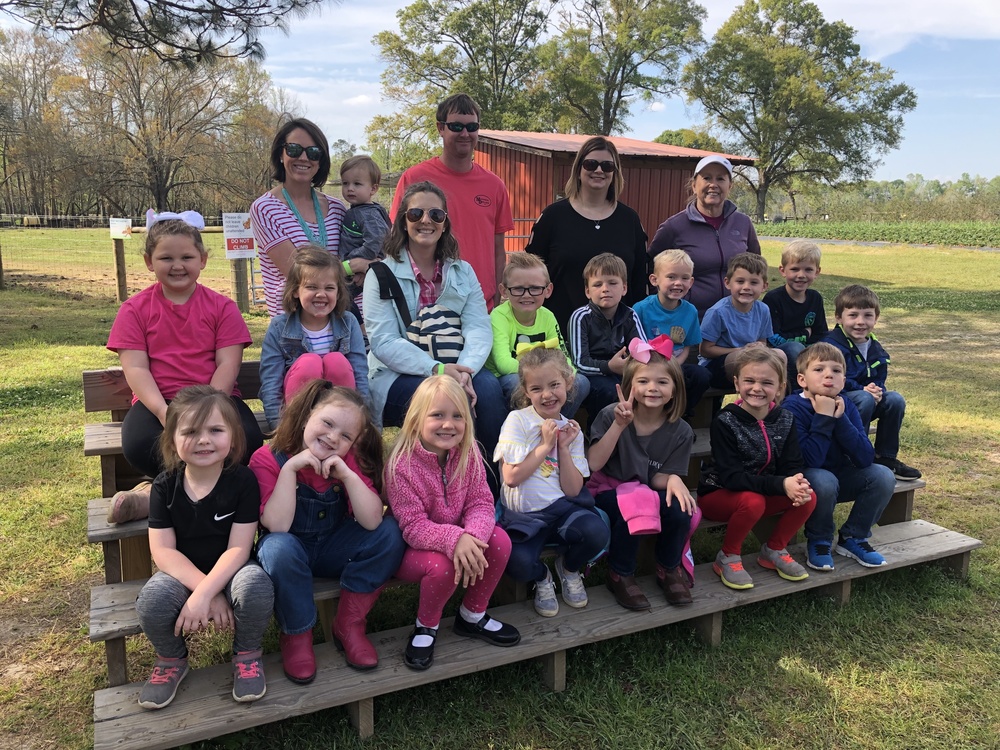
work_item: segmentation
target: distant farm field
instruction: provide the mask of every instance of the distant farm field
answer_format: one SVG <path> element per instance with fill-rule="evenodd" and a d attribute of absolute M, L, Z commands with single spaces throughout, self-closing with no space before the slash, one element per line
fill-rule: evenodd
<path fill-rule="evenodd" d="M 1000 247 L 1000 222 L 960 221 L 956 222 L 938 221 L 910 221 L 888 222 L 848 221 L 788 221 L 758 226 L 758 234 L 785 237 L 801 237 L 845 240 L 859 242 L 885 242 L 907 244 L 925 244 L 982 247 Z"/>

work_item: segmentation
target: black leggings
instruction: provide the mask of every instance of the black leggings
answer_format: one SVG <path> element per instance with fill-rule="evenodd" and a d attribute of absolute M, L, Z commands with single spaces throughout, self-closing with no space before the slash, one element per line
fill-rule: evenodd
<path fill-rule="evenodd" d="M 159 442 L 163 427 L 157 418 L 138 400 L 129 410 L 122 424 L 121 438 L 124 457 L 133 468 L 150 477 L 155 477 L 163 470 L 162 457 L 159 448 Z M 240 463 L 247 464 L 252 453 L 262 445 L 264 439 L 255 416 L 248 406 L 239 398 L 233 396 L 232 400 L 239 416 L 246 436 L 246 451 Z"/>

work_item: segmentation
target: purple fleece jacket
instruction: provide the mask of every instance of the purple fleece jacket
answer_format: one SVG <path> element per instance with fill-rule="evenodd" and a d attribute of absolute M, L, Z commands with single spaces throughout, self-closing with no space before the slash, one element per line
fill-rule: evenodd
<path fill-rule="evenodd" d="M 655 233 L 648 249 L 649 256 L 654 257 L 663 250 L 677 248 L 687 251 L 694 263 L 694 282 L 687 299 L 698 309 L 700 319 L 710 307 L 728 294 L 723 283 L 729 261 L 734 255 L 744 252 L 760 254 L 760 245 L 750 218 L 738 210 L 734 203 L 727 200 L 724 205 L 723 222 L 718 231 L 708 224 L 693 203 L 663 222 Z"/>

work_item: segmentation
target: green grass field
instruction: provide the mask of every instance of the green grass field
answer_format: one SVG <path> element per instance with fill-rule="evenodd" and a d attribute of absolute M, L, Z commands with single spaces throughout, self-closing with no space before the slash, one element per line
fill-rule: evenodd
<path fill-rule="evenodd" d="M 923 470 L 929 486 L 917 494 L 915 515 L 984 540 L 986 547 L 973 555 L 969 580 L 960 584 L 933 567 L 897 571 L 857 581 L 847 608 L 804 593 L 726 613 L 722 646 L 708 650 L 683 626 L 674 626 L 570 651 L 568 690 L 554 695 L 542 688 L 539 665 L 527 662 L 376 699 L 376 737 L 358 741 L 342 708 L 293 719 L 199 745 L 214 748 L 510 749 L 623 748 L 896 750 L 903 748 L 975 750 L 1000 747 L 1000 632 L 1000 354 L 996 345 L 1000 296 L 1000 254 L 938 248 L 827 246 L 818 283 L 832 317 L 832 299 L 838 287 L 855 280 L 875 287 L 883 300 L 878 335 L 892 355 L 890 385 L 905 394 L 908 404 L 901 458 Z M 87 294 L 38 293 L 19 285 L 0 294 L 0 624 L 0 749 L 85 748 L 91 744 L 92 692 L 106 685 L 103 645 L 87 641 L 89 587 L 102 581 L 100 548 L 86 543 L 86 502 L 99 492 L 99 461 L 82 457 L 83 414 L 80 371 L 116 363 L 103 346 L 116 306 Z M 409 587 L 393 591 L 376 610 L 375 629 L 412 621 L 417 593 Z M 153 657 L 142 638 L 130 639 L 131 679 L 143 679 Z M 213 639 L 195 646 L 200 663 L 221 658 L 224 645 Z M 261 340 L 267 318 L 247 317 L 256 342 Z M 764 251 L 775 267 L 781 245 L 773 242 Z"/>

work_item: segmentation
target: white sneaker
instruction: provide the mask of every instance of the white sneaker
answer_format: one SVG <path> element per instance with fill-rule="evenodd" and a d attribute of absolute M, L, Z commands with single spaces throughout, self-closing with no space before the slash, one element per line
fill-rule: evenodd
<path fill-rule="evenodd" d="M 579 572 L 570 572 L 565 570 L 563 566 L 563 557 L 558 557 L 555 563 L 556 571 L 560 579 L 562 596 L 566 604 L 575 608 L 581 608 L 586 607 L 589 601 L 583 579 Z"/>
<path fill-rule="evenodd" d="M 558 602 L 556 596 L 554 583 L 550 571 L 546 567 L 546 580 L 535 583 L 534 607 L 537 613 L 544 617 L 552 617 L 557 615 L 559 610 Z"/>

